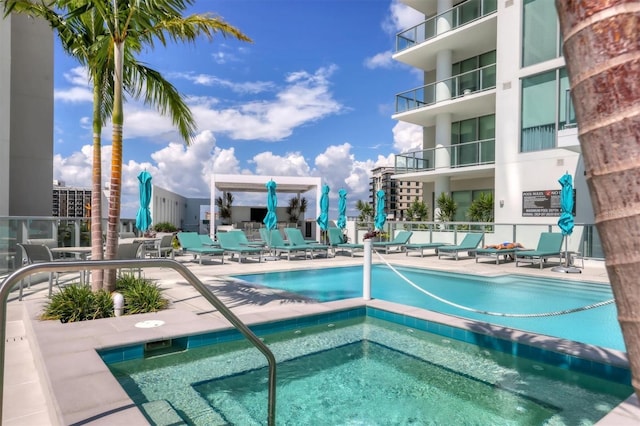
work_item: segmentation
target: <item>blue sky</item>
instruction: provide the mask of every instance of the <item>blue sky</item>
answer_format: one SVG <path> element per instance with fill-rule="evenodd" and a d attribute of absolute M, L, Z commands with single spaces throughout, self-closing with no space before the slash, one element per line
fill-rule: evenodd
<path fill-rule="evenodd" d="M 238 28 L 254 41 L 248 44 L 217 36 L 212 43 L 203 38 L 193 45 L 170 45 L 147 52 L 139 59 L 159 71 L 184 94 L 197 121 L 198 133 L 188 148 L 176 134 L 169 119 L 130 99 L 125 106 L 122 217 L 134 217 L 138 200 L 137 174 L 145 169 L 152 173 L 155 184 L 188 197 L 209 197 L 211 173 L 243 173 L 270 176 L 320 176 L 331 188 L 332 211 L 337 205 L 337 193 L 340 188 L 348 190 L 349 214 L 355 213 L 355 201 L 368 199 L 369 174 L 373 167 L 393 164 L 393 154 L 417 148 L 421 141 L 421 129 L 392 120 L 395 94 L 421 85 L 421 74 L 392 60 L 396 32 L 421 22 L 422 16 L 393 0 L 198 0 L 189 13 L 213 13 Z M 65 181 L 68 186 L 91 187 L 91 90 L 84 70 L 56 45 L 55 56 L 54 179 Z M 108 183 L 111 146 L 111 127 L 108 123 L 103 130 L 103 182 Z M 236 205 L 262 205 L 264 197 L 256 194 L 236 194 Z M 315 197 L 305 193 L 311 206 L 315 206 Z M 290 196 L 285 196 L 278 203 L 285 203 Z M 316 214 L 312 207 L 306 217 Z"/>

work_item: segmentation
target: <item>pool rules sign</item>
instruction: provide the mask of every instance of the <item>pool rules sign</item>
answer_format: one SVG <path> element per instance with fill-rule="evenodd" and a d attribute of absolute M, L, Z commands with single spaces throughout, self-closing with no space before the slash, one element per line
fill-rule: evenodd
<path fill-rule="evenodd" d="M 560 200 L 560 189 L 554 190 L 528 191 L 522 192 L 522 217 L 559 217 L 561 213 Z M 576 204 L 575 202 L 576 196 L 575 188 L 573 192 L 574 202 L 573 216 L 575 216 L 575 212 Z"/>

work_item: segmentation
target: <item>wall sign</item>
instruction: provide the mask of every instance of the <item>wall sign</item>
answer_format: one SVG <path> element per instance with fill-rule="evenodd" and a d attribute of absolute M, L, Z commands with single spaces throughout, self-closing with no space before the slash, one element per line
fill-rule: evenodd
<path fill-rule="evenodd" d="M 526 191 L 522 193 L 522 217 L 559 217 L 561 213 L 560 200 L 560 195 L 561 189 L 555 190 L 531 191 Z M 573 194 L 574 202 L 573 214 L 575 217 L 576 211 L 576 192 L 574 188 Z"/>

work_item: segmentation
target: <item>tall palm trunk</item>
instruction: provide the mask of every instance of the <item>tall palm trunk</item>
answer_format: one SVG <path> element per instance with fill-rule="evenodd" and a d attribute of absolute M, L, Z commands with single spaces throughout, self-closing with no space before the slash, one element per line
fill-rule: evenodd
<path fill-rule="evenodd" d="M 556 0 L 564 41 L 564 51 L 579 128 L 579 136 L 585 163 L 586 175 L 595 214 L 595 221 L 603 246 L 607 270 L 615 298 L 620 323 L 632 372 L 632 386 L 640 397 L 640 287 L 637 283 L 640 272 L 640 103 L 638 97 L 640 93 L 640 46 L 638 35 L 640 24 L 640 2 L 625 0 Z"/>
<path fill-rule="evenodd" d="M 102 210 L 102 177 L 101 148 L 101 135 L 102 123 L 100 106 L 102 105 L 102 84 L 94 80 L 93 91 L 93 144 L 92 187 L 91 222 L 91 254 L 93 260 L 103 260 Z M 103 270 L 94 270 L 92 274 L 91 284 L 93 292 L 101 289 L 103 285 Z"/>
<path fill-rule="evenodd" d="M 110 186 L 107 241 L 106 254 L 106 259 L 115 259 L 118 245 L 118 237 L 120 218 L 121 190 L 122 175 L 123 143 L 123 134 L 122 130 L 123 122 L 123 71 L 124 41 L 119 41 L 114 44 L 114 93 L 112 117 L 113 134 L 112 143 L 111 175 Z M 108 270 L 105 277 L 104 284 L 104 288 L 109 291 L 115 291 L 116 270 Z"/>

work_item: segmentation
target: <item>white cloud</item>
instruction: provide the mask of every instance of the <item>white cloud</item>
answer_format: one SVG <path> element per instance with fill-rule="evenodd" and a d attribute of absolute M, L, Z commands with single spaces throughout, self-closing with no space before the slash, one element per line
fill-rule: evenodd
<path fill-rule="evenodd" d="M 197 85 L 208 86 L 208 87 L 217 86 L 226 88 L 236 93 L 245 94 L 256 94 L 275 89 L 275 84 L 271 82 L 260 81 L 250 82 L 235 82 L 228 80 L 219 78 L 213 75 L 205 74 L 198 74 L 188 73 L 176 74 L 172 74 L 172 77 L 182 78 L 190 81 Z"/>
<path fill-rule="evenodd" d="M 72 87 L 67 89 L 54 89 L 54 99 L 65 102 L 74 103 L 93 102 L 93 95 L 91 90 L 87 87 Z"/>
<path fill-rule="evenodd" d="M 385 51 L 377 54 L 372 57 L 365 59 L 365 67 L 370 69 L 381 68 L 389 68 L 394 66 L 397 64 L 392 58 L 393 52 L 389 51 Z"/>
<path fill-rule="evenodd" d="M 401 31 L 408 29 L 424 21 L 424 15 L 412 8 L 396 0 L 392 0 L 390 7 L 390 13 L 386 20 L 383 22 L 382 27 L 387 34 L 394 35 Z"/>
<path fill-rule="evenodd" d="M 409 123 L 400 121 L 393 127 L 392 131 L 394 136 L 394 148 L 400 153 L 414 150 L 421 149 L 423 140 L 423 134 L 422 127 Z"/>
<path fill-rule="evenodd" d="M 311 171 L 303 156 L 298 152 L 288 153 L 283 156 L 276 155 L 269 151 L 254 156 L 251 163 L 255 164 L 255 174 L 265 176 L 309 176 Z"/>

